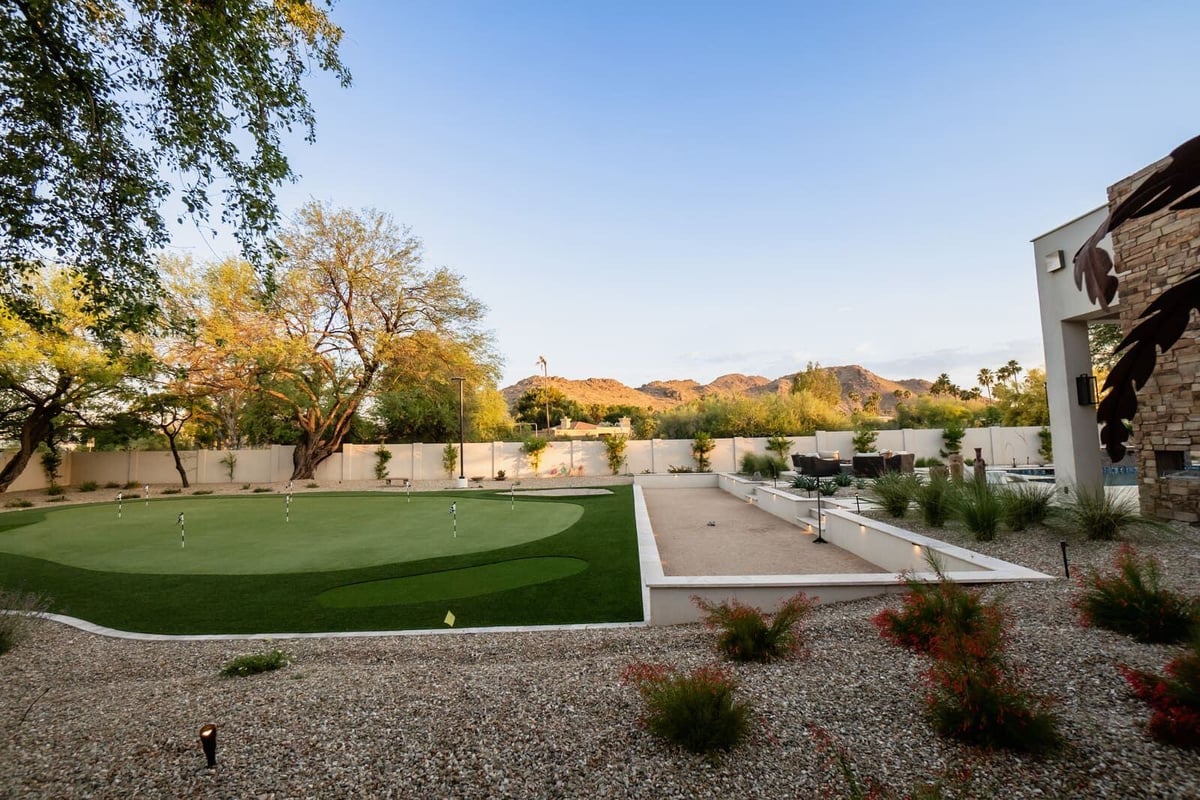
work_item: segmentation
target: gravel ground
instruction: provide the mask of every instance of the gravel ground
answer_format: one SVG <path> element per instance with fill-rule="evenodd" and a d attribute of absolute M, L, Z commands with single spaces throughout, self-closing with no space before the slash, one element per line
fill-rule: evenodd
<path fill-rule="evenodd" d="M 635 658 L 692 668 L 715 660 L 709 633 L 699 626 L 285 641 L 139 642 L 99 637 L 51 622 L 36 622 L 30 638 L 0 660 L 0 796 L 7 797 L 647 797 L 840 797 L 846 792 L 829 752 L 817 748 L 809 728 L 817 725 L 845 747 L 859 770 L 903 795 L 917 781 L 968 765 L 971 797 L 1200 797 L 1200 755 L 1155 743 L 1140 732 L 1148 711 L 1127 692 L 1115 664 L 1160 669 L 1180 648 L 1144 645 L 1108 632 L 1080 628 L 1070 604 L 1071 584 L 1059 582 L 998 588 L 1015 620 L 1012 650 L 1032 685 L 1055 696 L 1069 747 L 1048 759 L 975 751 L 936 737 L 921 718 L 920 658 L 884 643 L 868 620 L 889 601 L 878 599 L 819 607 L 806 623 L 807 651 L 793 662 L 730 667 L 756 712 L 751 740 L 720 759 L 701 759 L 660 742 L 639 727 L 640 696 L 619 681 L 620 670 Z M 977 544 L 953 529 L 938 536 L 1052 574 L 1062 575 L 1059 539 L 1067 539 L 1073 568 L 1107 565 L 1117 546 L 1044 530 L 1001 534 L 995 542 Z M 1132 534 L 1135 546 L 1162 559 L 1168 583 L 1200 595 L 1200 530 L 1179 525 L 1174 533 Z M 281 671 L 242 679 L 221 679 L 218 668 L 233 656 L 279 646 L 296 660 Z M 219 725 L 218 768 L 205 770 L 196 732 L 207 721 Z"/>

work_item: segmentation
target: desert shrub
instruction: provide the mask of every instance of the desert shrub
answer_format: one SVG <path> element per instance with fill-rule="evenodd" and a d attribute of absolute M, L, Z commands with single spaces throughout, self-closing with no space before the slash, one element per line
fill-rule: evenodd
<path fill-rule="evenodd" d="M 1183 641 L 1189 636 L 1200 617 L 1200 611 L 1195 600 L 1162 587 L 1159 561 L 1150 556 L 1140 560 L 1132 547 L 1123 544 L 1114 558 L 1112 573 L 1089 570 L 1080 578 L 1080 592 L 1073 601 L 1080 614 L 1081 624 L 1111 630 L 1131 636 L 1139 641 L 1150 643 L 1166 643 Z"/>
<path fill-rule="evenodd" d="M 177 487 L 168 487 L 161 490 L 160 494 L 165 495 L 176 495 L 182 492 L 181 488 Z"/>
<path fill-rule="evenodd" d="M 496 475 L 495 478 L 497 481 L 501 481 L 505 479 L 506 475 L 506 471 L 502 469 L 496 471 Z"/>
<path fill-rule="evenodd" d="M 938 578 L 936 582 L 922 581 L 910 575 L 906 577 L 907 590 L 902 599 L 900 609 L 886 608 L 870 619 L 886 640 L 916 652 L 927 654 L 933 651 L 939 636 L 953 635 L 967 637 L 979 645 L 992 649 L 1000 648 L 1004 634 L 1004 619 L 998 605 L 983 600 L 978 590 L 969 590 L 945 578 L 936 562 L 934 566 Z"/>
<path fill-rule="evenodd" d="M 49 496 L 59 496 L 65 494 L 65 486 L 55 484 L 47 487 L 45 494 Z"/>
<path fill-rule="evenodd" d="M 811 492 L 818 489 L 820 481 L 816 477 L 808 475 L 797 475 L 793 480 L 792 487 L 801 489 L 807 492 Z"/>
<path fill-rule="evenodd" d="M 760 474 L 767 474 L 768 469 L 767 464 L 770 458 L 766 456 L 748 452 L 743 454 L 740 460 L 740 473 L 747 475 L 752 475 L 756 472 Z"/>
<path fill-rule="evenodd" d="M 23 498 L 19 498 L 8 501 L 3 505 L 7 508 L 27 508 L 32 507 L 35 503 Z"/>
<path fill-rule="evenodd" d="M 80 492 L 93 492 L 95 491 L 100 487 L 96 481 L 85 481 L 78 488 Z"/>
<path fill-rule="evenodd" d="M 840 472 L 832 477 L 832 481 L 839 487 L 843 488 L 851 486 L 854 481 L 853 477 L 848 473 Z"/>
<path fill-rule="evenodd" d="M 821 495 L 826 497 L 835 495 L 839 486 L 834 480 L 823 480 L 818 482 L 817 489 Z"/>
<path fill-rule="evenodd" d="M 668 465 L 668 473 L 675 474 L 691 473 L 694 471 L 691 466 L 681 465 Z"/>
<path fill-rule="evenodd" d="M 45 613 L 49 607 L 49 600 L 42 596 L 21 591 L 13 591 L 0 588 L 0 612 L 7 610 L 18 613 L 0 613 L 0 655 L 4 654 L 11 650 L 27 635 L 30 623 Z"/>
<path fill-rule="evenodd" d="M 915 460 L 914 465 L 915 467 L 924 468 L 928 468 L 938 466 L 944 466 L 944 464 L 940 458 L 934 457 L 923 457 Z"/>
<path fill-rule="evenodd" d="M 213 490 L 209 489 L 199 489 L 192 492 L 193 495 L 209 495 L 213 494 Z"/>
<path fill-rule="evenodd" d="M 944 473 L 932 474 L 927 482 L 916 484 L 914 491 L 913 498 L 921 512 L 924 522 L 931 527 L 943 527 L 952 514 L 955 496 L 953 483 Z"/>
<path fill-rule="evenodd" d="M 855 432 L 852 438 L 852 447 L 855 453 L 866 453 L 875 451 L 878 432 L 866 426 L 860 426 Z"/>
<path fill-rule="evenodd" d="M 1067 497 L 1059 504 L 1058 522 L 1062 528 L 1082 533 L 1090 540 L 1117 540 L 1125 530 L 1138 527 L 1163 528 L 1162 523 L 1141 516 L 1132 502 L 1124 502 L 1105 492 L 1103 486 L 1093 487 L 1081 486 L 1068 493 Z"/>
<path fill-rule="evenodd" d="M 1001 502 L 1001 515 L 1006 526 L 1010 529 L 1016 531 L 1024 530 L 1032 525 L 1039 525 L 1046 521 L 1052 512 L 1054 495 L 1053 488 L 1042 484 L 1025 483 L 1006 487 L 999 494 Z"/>
<path fill-rule="evenodd" d="M 307 484 L 306 483 L 306 488 L 313 488 L 311 489 L 319 488 L 319 483 L 315 482 L 311 482 Z"/>
<path fill-rule="evenodd" d="M 934 729 L 943 735 L 979 746 L 1040 754 L 1055 750 L 1062 745 L 1057 716 L 1050 710 L 1046 701 L 1021 685 L 1018 671 L 999 652 L 991 657 L 981 657 L 968 651 L 971 642 L 965 641 L 939 643 L 933 665 L 926 674 L 931 688 L 926 703 L 926 715 Z"/>
<path fill-rule="evenodd" d="M 288 654 L 278 649 L 265 653 L 249 654 L 237 657 L 224 664 L 220 672 L 223 677 L 243 677 L 279 669 L 286 666 L 291 662 Z"/>
<path fill-rule="evenodd" d="M 141 494 L 133 492 L 126 492 L 122 494 L 123 501 L 128 501 L 142 498 L 141 497 Z"/>
<path fill-rule="evenodd" d="M 1122 666 L 1120 670 L 1137 698 L 1151 706 L 1153 712 L 1146 731 L 1157 740 L 1180 747 L 1200 748 L 1200 637 L 1193 639 L 1187 652 L 1167 663 L 1163 676 Z"/>
<path fill-rule="evenodd" d="M 718 632 L 717 648 L 726 657 L 735 661 L 753 661 L 765 663 L 790 656 L 799 648 L 802 638 L 799 627 L 803 620 L 811 611 L 814 603 L 802 591 L 786 600 L 774 614 L 769 615 L 757 608 L 743 604 L 735 599 L 714 603 L 693 596 L 693 601 L 705 614 L 705 624 Z"/>
<path fill-rule="evenodd" d="M 1002 507 L 999 495 L 986 480 L 971 480 L 964 483 L 957 495 L 956 507 L 957 515 L 969 531 L 973 533 L 977 541 L 990 541 L 995 538 L 1001 515 Z"/>
<path fill-rule="evenodd" d="M 275 491 L 270 487 L 260 486 L 252 489 L 252 493 L 268 493 Z"/>
<path fill-rule="evenodd" d="M 888 471 L 874 479 L 868 490 L 872 497 L 878 501 L 888 515 L 895 518 L 902 518 L 906 514 L 917 487 L 917 483 L 914 475 L 892 471 Z"/>
<path fill-rule="evenodd" d="M 622 673 L 622 681 L 635 686 L 644 698 L 647 708 L 642 720 L 649 731 L 694 753 L 703 754 L 732 749 L 745 735 L 749 725 L 750 705 L 735 698 L 736 683 L 729 674 L 719 667 L 702 667 L 683 675 L 663 665 L 638 663 L 630 664 Z"/>
<path fill-rule="evenodd" d="M 137 481 L 127 481 L 121 488 L 128 490 L 128 489 L 132 489 L 141 488 L 141 484 Z"/>
<path fill-rule="evenodd" d="M 119 488 L 122 486 L 117 482 L 113 481 L 109 481 L 104 484 L 104 488 L 111 489 Z"/>

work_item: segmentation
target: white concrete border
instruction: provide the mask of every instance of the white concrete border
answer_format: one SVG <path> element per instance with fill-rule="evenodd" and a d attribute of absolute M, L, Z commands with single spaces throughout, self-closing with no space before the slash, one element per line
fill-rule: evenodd
<path fill-rule="evenodd" d="M 758 503 L 759 507 L 794 524 L 811 528 L 811 521 L 798 513 L 799 508 L 811 507 L 815 513 L 815 499 L 791 498 L 795 503 L 780 499 L 787 494 L 734 475 L 689 475 L 677 476 L 637 476 L 633 487 L 646 619 L 652 626 L 696 622 L 702 619 L 692 597 L 718 602 L 732 598 L 765 609 L 774 608 L 800 590 L 824 603 L 846 601 L 902 591 L 906 573 L 927 581 L 936 579 L 924 559 L 925 548 L 936 552 L 943 561 L 946 578 L 968 584 L 1055 580 L 1052 576 L 968 550 L 833 506 L 824 508 L 823 536 L 832 544 L 891 571 L 850 574 L 688 576 L 665 576 L 642 488 L 690 488 L 719 487 L 739 497 Z M 801 546 L 821 546 L 808 542 Z"/>

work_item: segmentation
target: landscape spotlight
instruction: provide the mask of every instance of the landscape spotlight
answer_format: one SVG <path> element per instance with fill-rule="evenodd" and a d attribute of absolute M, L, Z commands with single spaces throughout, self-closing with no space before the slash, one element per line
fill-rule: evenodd
<path fill-rule="evenodd" d="M 200 730 L 199 735 L 203 750 L 207 760 L 208 769 L 216 766 L 216 733 L 217 729 L 215 725 L 210 723 L 203 726 Z"/>

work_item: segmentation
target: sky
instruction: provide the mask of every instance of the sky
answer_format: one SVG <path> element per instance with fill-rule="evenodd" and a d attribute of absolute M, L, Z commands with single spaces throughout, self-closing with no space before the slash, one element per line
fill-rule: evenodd
<path fill-rule="evenodd" d="M 287 152 L 300 179 L 278 193 L 285 215 L 312 199 L 343 207 L 385 210 L 424 241 L 426 265 L 449 267 L 489 309 L 485 324 L 504 363 L 501 387 L 542 371 L 537 359 L 544 354 L 551 376 L 613 378 L 635 387 L 652 380 L 692 379 L 705 383 L 729 372 L 779 377 L 816 362 L 826 366 L 856 363 L 894 380 L 947 374 L 968 388 L 979 371 L 1016 359 L 1025 369 L 1043 364 L 1031 239 L 1105 203 L 1105 189 L 1200 132 L 1194 52 L 1200 5 L 1193 2 L 838 2 L 339 2 L 330 14 L 346 31 L 340 55 L 354 77 L 348 90 L 322 74 L 307 83 L 317 116 L 316 142 L 290 141 Z M 188 226 L 175 231 L 173 247 L 204 262 L 235 251 L 227 232 L 211 238 Z"/>

